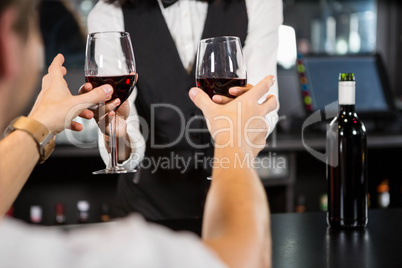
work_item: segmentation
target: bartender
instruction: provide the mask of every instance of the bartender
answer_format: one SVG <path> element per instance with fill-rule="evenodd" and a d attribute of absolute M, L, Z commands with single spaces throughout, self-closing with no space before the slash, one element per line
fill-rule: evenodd
<path fill-rule="evenodd" d="M 164 0 L 136 0 L 132 1 L 110 0 L 100 0 L 88 16 L 88 32 L 117 31 L 128 31 L 131 35 L 139 78 L 136 88 L 130 98 L 116 111 L 120 116 L 120 125 L 126 126 L 131 146 L 127 148 L 127 153 L 119 156 L 120 162 L 129 168 L 137 168 L 138 172 L 134 175 L 120 175 L 117 194 L 118 202 L 117 212 L 121 217 L 133 211 L 139 212 L 147 218 L 155 220 L 162 219 L 201 217 L 205 199 L 210 182 L 207 178 L 211 173 L 209 162 L 212 158 L 214 149 L 201 112 L 188 98 L 188 90 L 195 85 L 194 64 L 197 46 L 200 39 L 216 36 L 232 35 L 240 38 L 243 46 L 248 72 L 248 83 L 255 84 L 269 74 L 276 74 L 276 59 L 278 40 L 278 29 L 282 21 L 282 0 L 199 1 L 189 0 L 168 1 Z M 277 121 L 277 108 L 268 114 L 269 132 L 272 132 Z M 139 119 L 144 119 L 151 130 L 150 137 L 140 131 Z M 107 163 L 107 150 L 101 134 L 99 144 L 102 157 Z M 270 94 L 277 96 L 278 90 L 276 85 L 270 89 Z M 227 99 L 219 97 L 213 99 L 218 103 L 226 103 Z M 110 111 L 119 104 L 118 100 L 107 106 Z M 183 135 L 182 116 L 189 135 Z M 236 92 L 229 92 L 236 96 L 241 95 L 247 88 Z M 89 91 L 91 86 L 85 85 L 81 92 Z M 162 161 L 168 161 L 166 165 L 161 165 Z"/>

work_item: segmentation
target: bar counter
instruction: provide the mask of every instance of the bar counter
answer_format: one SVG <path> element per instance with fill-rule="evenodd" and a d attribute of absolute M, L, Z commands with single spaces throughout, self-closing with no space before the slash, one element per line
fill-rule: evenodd
<path fill-rule="evenodd" d="M 371 267 L 402 267 L 402 209 L 369 210 L 369 220 L 367 228 L 360 230 L 337 231 L 327 227 L 325 212 L 271 214 L 271 227 L 273 244 L 272 255 L 274 268 L 317 268 L 326 267 L 341 268 L 346 267 L 350 268 Z M 201 219 L 182 221 L 170 221 L 158 222 L 175 230 L 189 230 L 200 234 L 201 226 Z"/>
<path fill-rule="evenodd" d="M 272 227 L 271 225 L 273 244 L 273 267 L 356 267 L 402 267 L 402 209 L 385 209 L 383 210 L 369 210 L 369 220 L 367 228 L 363 230 L 351 231 L 338 231 L 327 227 L 325 213 L 281 214 L 275 214 L 271 216 Z"/>

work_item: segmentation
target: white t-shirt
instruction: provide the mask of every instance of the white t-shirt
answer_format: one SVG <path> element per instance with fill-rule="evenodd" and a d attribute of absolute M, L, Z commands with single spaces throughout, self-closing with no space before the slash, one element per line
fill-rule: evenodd
<path fill-rule="evenodd" d="M 269 75 L 276 75 L 278 40 L 278 30 L 283 20 L 283 11 L 282 0 L 245 0 L 247 9 L 248 21 L 247 37 L 243 48 L 247 69 L 247 83 L 255 85 L 265 77 Z M 165 9 L 160 0 L 157 0 L 184 67 L 188 69 L 194 64 L 197 46 L 202 34 L 208 10 L 208 5 L 207 1 L 180 0 Z M 125 31 L 123 12 L 120 6 L 113 4 L 107 4 L 104 0 L 100 0 L 89 14 L 88 21 L 88 33 L 107 31 Z M 132 150 L 131 157 L 122 164 L 129 168 L 133 168 L 143 159 L 145 148 L 145 142 L 139 130 L 139 119 L 134 104 L 136 93 L 136 88 L 129 98 L 130 108 L 130 115 L 128 119 L 127 132 L 130 137 Z M 278 120 L 279 106 L 266 116 L 269 127 L 269 134 L 273 131 Z M 99 135 L 98 143 L 103 160 L 107 165 L 109 160 L 102 135 Z M 269 90 L 269 94 L 275 95 L 279 100 L 277 83 Z M 138 78 L 141 79 L 141 73 Z"/>
<path fill-rule="evenodd" d="M 31 226 L 13 219 L 5 218 L 0 221 L 0 267 L 11 268 L 15 267 L 48 268 L 67 268 L 116 267 L 120 268 L 129 267 L 149 268 L 158 267 L 168 268 L 209 267 L 226 267 L 213 251 L 204 246 L 199 238 L 190 232 L 173 232 L 166 228 L 153 224 L 146 223 L 139 215 L 132 215 L 124 219 L 110 224 L 102 224 L 98 226 L 84 227 L 67 232 L 53 227 L 43 227 Z"/>

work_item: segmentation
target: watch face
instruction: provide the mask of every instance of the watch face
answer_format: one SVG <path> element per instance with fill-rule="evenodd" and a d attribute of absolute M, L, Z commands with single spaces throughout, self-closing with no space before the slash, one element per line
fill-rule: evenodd
<path fill-rule="evenodd" d="M 54 150 L 55 146 L 55 136 L 54 137 L 52 133 L 52 137 L 53 136 L 49 143 L 46 144 L 42 151 L 40 155 L 40 158 L 38 162 L 40 164 L 44 163 L 49 157 Z"/>
<path fill-rule="evenodd" d="M 46 147 L 53 138 L 54 136 L 50 131 L 43 140 L 39 142 L 40 147 Z"/>

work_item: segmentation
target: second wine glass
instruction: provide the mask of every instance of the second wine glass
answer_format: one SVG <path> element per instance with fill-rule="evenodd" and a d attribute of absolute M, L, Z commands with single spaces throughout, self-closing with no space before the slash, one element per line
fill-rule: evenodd
<path fill-rule="evenodd" d="M 128 170 L 118 164 L 117 131 L 118 126 L 117 119 L 118 115 L 117 111 L 121 104 L 128 99 L 134 88 L 137 80 L 136 68 L 133 50 L 129 33 L 125 32 L 100 32 L 88 34 L 86 49 L 85 78 L 86 82 L 91 83 L 94 88 L 106 84 L 110 84 L 113 88 L 113 94 L 111 100 L 118 98 L 120 99 L 120 105 L 114 109 L 114 115 L 109 124 L 109 134 L 105 129 L 101 131 L 110 136 L 109 142 L 110 146 L 109 159 L 109 167 L 105 169 L 93 172 L 93 174 L 117 174 L 122 173 L 135 172 L 135 170 Z M 107 114 L 103 115 L 99 114 L 99 118 L 108 116 Z"/>
<path fill-rule="evenodd" d="M 201 40 L 198 45 L 196 65 L 195 76 L 197 86 L 205 91 L 210 97 L 212 99 L 214 95 L 222 95 L 231 98 L 236 98 L 228 92 L 230 88 L 239 86 L 242 87 L 247 85 L 247 71 L 241 43 L 239 38 L 234 36 L 220 36 Z M 211 173 L 206 179 L 211 180 Z"/>
<path fill-rule="evenodd" d="M 246 86 L 247 82 L 247 73 L 246 66 L 240 39 L 234 36 L 224 36 L 220 37 L 215 37 L 201 40 L 198 46 L 196 66 L 196 80 L 197 86 L 205 91 L 211 98 L 217 94 L 232 98 L 236 97 L 229 93 L 229 89 L 232 87 L 241 86 Z"/>

